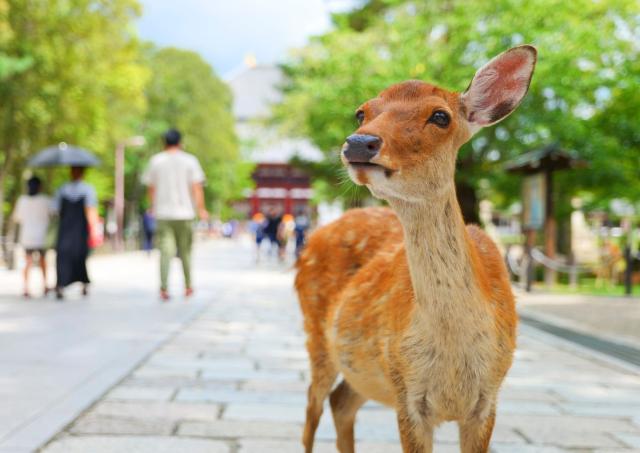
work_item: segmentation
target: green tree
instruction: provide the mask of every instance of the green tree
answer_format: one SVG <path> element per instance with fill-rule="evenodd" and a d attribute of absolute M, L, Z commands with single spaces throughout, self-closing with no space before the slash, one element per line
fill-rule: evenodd
<path fill-rule="evenodd" d="M 25 70 L 30 66 L 31 62 L 30 58 L 12 58 L 4 52 L 2 50 L 10 41 L 13 35 L 12 29 L 8 19 L 9 5 L 6 0 L 0 0 L 0 82 L 1 82 L 11 76 L 12 74 L 21 72 Z"/>
<path fill-rule="evenodd" d="M 635 131 L 640 103 L 637 91 L 639 73 L 638 60 L 640 37 L 640 4 L 634 0 L 622 0 L 558 2 L 554 0 L 500 0 L 489 2 L 466 0 L 427 2 L 382 0 L 368 2 L 365 7 L 353 13 L 336 17 L 336 29 L 318 38 L 301 50 L 285 68 L 290 79 L 283 105 L 275 113 L 287 130 L 307 135 L 329 156 L 335 155 L 342 142 L 355 128 L 354 109 L 390 84 L 411 78 L 418 78 L 455 90 L 464 90 L 476 69 L 493 56 L 514 45 L 530 42 L 539 48 L 539 60 L 530 92 L 516 113 L 497 126 L 480 132 L 459 152 L 458 191 L 470 198 L 472 208 L 479 188 L 501 205 L 509 204 L 519 193 L 519 182 L 502 171 L 502 162 L 527 150 L 554 141 L 592 162 L 589 169 L 561 175 L 558 179 L 559 193 L 568 196 L 578 187 L 598 192 L 602 197 L 635 196 L 638 190 L 638 135 Z M 473 209 L 467 209 L 465 215 L 474 220 Z M 344 191 L 338 187 L 333 196 Z"/>
<path fill-rule="evenodd" d="M 208 205 L 217 216 L 223 214 L 228 201 L 242 196 L 242 190 L 250 184 L 250 168 L 241 162 L 237 138 L 234 129 L 234 120 L 231 110 L 231 94 L 226 84 L 219 79 L 211 67 L 197 53 L 173 48 L 155 49 L 149 48 L 146 62 L 153 74 L 146 90 L 148 110 L 144 123 L 144 130 L 149 145 L 146 153 L 141 156 L 146 160 L 150 154 L 162 149 L 161 136 L 169 127 L 176 127 L 183 133 L 185 149 L 198 157 L 207 176 L 206 192 Z M 130 160 L 130 177 L 140 172 L 140 165 Z M 131 184 L 135 184 L 132 177 Z"/>
<path fill-rule="evenodd" d="M 72 2 L 60 0 L 41 1 L 35 0 L 1 0 L 0 32 L 3 36 L 0 49 L 0 57 L 12 62 L 9 66 L 0 64 L 0 68 L 12 67 L 11 71 L 3 71 L 4 79 L 0 85 L 0 197 L 0 215 L 7 212 L 21 189 L 20 179 L 27 159 L 40 148 L 61 141 L 65 141 L 86 147 L 103 157 L 105 166 L 102 172 L 91 172 L 102 194 L 111 189 L 110 165 L 115 144 L 134 130 L 145 107 L 143 88 L 148 76 L 146 69 L 139 63 L 139 45 L 131 27 L 132 21 L 141 13 L 137 0 L 77 0 Z"/>

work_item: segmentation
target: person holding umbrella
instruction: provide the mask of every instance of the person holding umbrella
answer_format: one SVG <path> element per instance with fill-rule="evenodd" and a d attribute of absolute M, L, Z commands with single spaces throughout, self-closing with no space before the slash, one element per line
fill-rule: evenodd
<path fill-rule="evenodd" d="M 97 199 L 95 189 L 83 180 L 86 167 L 72 166 L 70 172 L 71 180 L 58 189 L 54 197 L 53 208 L 59 217 L 59 223 L 56 247 L 57 256 L 56 261 L 57 278 L 56 295 L 59 300 L 63 299 L 64 288 L 75 282 L 79 282 L 83 284 L 82 294 L 86 296 L 88 292 L 89 279 L 86 264 L 89 253 L 89 235 L 98 221 L 97 208 Z"/>
<path fill-rule="evenodd" d="M 85 168 L 97 164 L 98 160 L 87 151 L 61 143 L 56 147 L 47 148 L 34 157 L 29 163 L 33 166 L 47 167 L 56 166 L 70 166 L 70 181 L 59 188 L 54 197 L 52 209 L 58 214 L 59 220 L 58 233 L 56 247 L 57 256 L 56 261 L 57 279 L 56 288 L 56 296 L 60 301 L 64 296 L 64 288 L 75 282 L 83 283 L 83 296 L 88 294 L 89 279 L 86 264 L 89 252 L 89 234 L 93 231 L 98 220 L 96 191 L 94 187 L 84 181 Z"/>

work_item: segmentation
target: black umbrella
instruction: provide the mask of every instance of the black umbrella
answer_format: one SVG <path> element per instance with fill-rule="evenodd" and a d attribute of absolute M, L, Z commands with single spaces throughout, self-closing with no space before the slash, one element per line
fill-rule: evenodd
<path fill-rule="evenodd" d="M 29 161 L 28 165 L 32 167 L 46 167 L 63 166 L 90 167 L 100 165 L 100 160 L 88 151 L 84 149 L 61 142 L 57 145 L 51 146 L 44 149 L 39 152 Z"/>

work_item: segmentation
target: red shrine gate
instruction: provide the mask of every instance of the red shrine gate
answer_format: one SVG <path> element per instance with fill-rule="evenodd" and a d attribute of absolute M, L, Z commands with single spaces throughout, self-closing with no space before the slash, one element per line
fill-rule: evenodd
<path fill-rule="evenodd" d="M 256 186 L 250 197 L 251 211 L 252 216 L 258 212 L 266 213 L 269 209 L 274 208 L 285 214 L 295 214 L 302 210 L 307 211 L 312 192 L 309 176 L 303 171 L 285 163 L 259 163 L 252 176 Z"/>

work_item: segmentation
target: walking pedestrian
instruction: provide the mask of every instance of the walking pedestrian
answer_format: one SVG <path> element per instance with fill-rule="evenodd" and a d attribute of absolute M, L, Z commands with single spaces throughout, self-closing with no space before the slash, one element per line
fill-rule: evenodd
<path fill-rule="evenodd" d="M 90 234 L 96 231 L 96 225 L 98 224 L 97 199 L 95 188 L 83 180 L 85 172 L 85 167 L 70 167 L 71 181 L 65 184 L 56 192 L 53 202 L 53 210 L 58 213 L 59 221 L 56 249 L 57 254 L 56 261 L 57 278 L 56 289 L 56 295 L 59 301 L 64 298 L 64 288 L 75 282 L 79 282 L 83 284 L 82 292 L 84 296 L 88 295 L 88 288 L 90 281 L 87 270 L 86 263 L 89 253 Z"/>
<path fill-rule="evenodd" d="M 50 216 L 50 208 L 51 202 L 48 196 L 41 193 L 42 184 L 40 178 L 33 176 L 27 182 L 27 195 L 19 196 L 13 216 L 13 221 L 20 226 L 19 242 L 25 252 L 25 265 L 23 277 L 24 281 L 24 289 L 23 294 L 25 298 L 30 298 L 29 281 L 30 270 L 36 258 L 39 263 L 43 275 L 44 296 L 48 293 L 49 289 L 47 285 L 46 246 L 46 239 Z"/>
<path fill-rule="evenodd" d="M 153 239 L 155 234 L 156 228 L 156 222 L 151 210 L 150 208 L 144 211 L 142 216 L 143 238 L 143 250 L 144 250 L 150 253 L 153 248 Z"/>
<path fill-rule="evenodd" d="M 278 237 L 281 221 L 282 223 L 282 216 L 278 214 L 278 210 L 274 207 L 268 209 L 266 220 L 266 224 L 264 228 L 264 232 L 270 242 L 270 254 L 275 250 L 279 257 L 280 255 L 280 241 Z"/>
<path fill-rule="evenodd" d="M 298 213 L 295 218 L 295 255 L 298 259 L 305 244 L 306 238 L 306 233 L 310 226 L 310 220 L 305 211 L 301 209 Z"/>
<path fill-rule="evenodd" d="M 168 281 L 171 258 L 177 254 L 181 261 L 184 275 L 185 297 L 193 295 L 190 265 L 193 233 L 193 223 L 196 213 L 201 220 L 208 220 L 208 214 L 205 206 L 203 186 L 206 177 L 197 158 L 181 149 L 181 133 L 173 128 L 164 134 L 165 150 L 152 157 L 142 179 L 143 183 L 147 186 L 153 214 L 156 219 L 157 227 L 156 234 L 161 256 L 160 261 L 160 296 L 163 301 L 169 300 Z"/>
<path fill-rule="evenodd" d="M 290 239 L 294 234 L 295 225 L 294 218 L 291 214 L 285 214 L 282 218 L 282 220 L 278 228 L 279 254 L 279 259 L 284 262 L 287 247 Z"/>
<path fill-rule="evenodd" d="M 261 244 L 265 237 L 265 233 L 266 221 L 265 216 L 261 212 L 257 212 L 253 217 L 249 225 L 250 230 L 254 233 L 256 246 L 256 263 L 260 262 L 261 254 Z"/>

